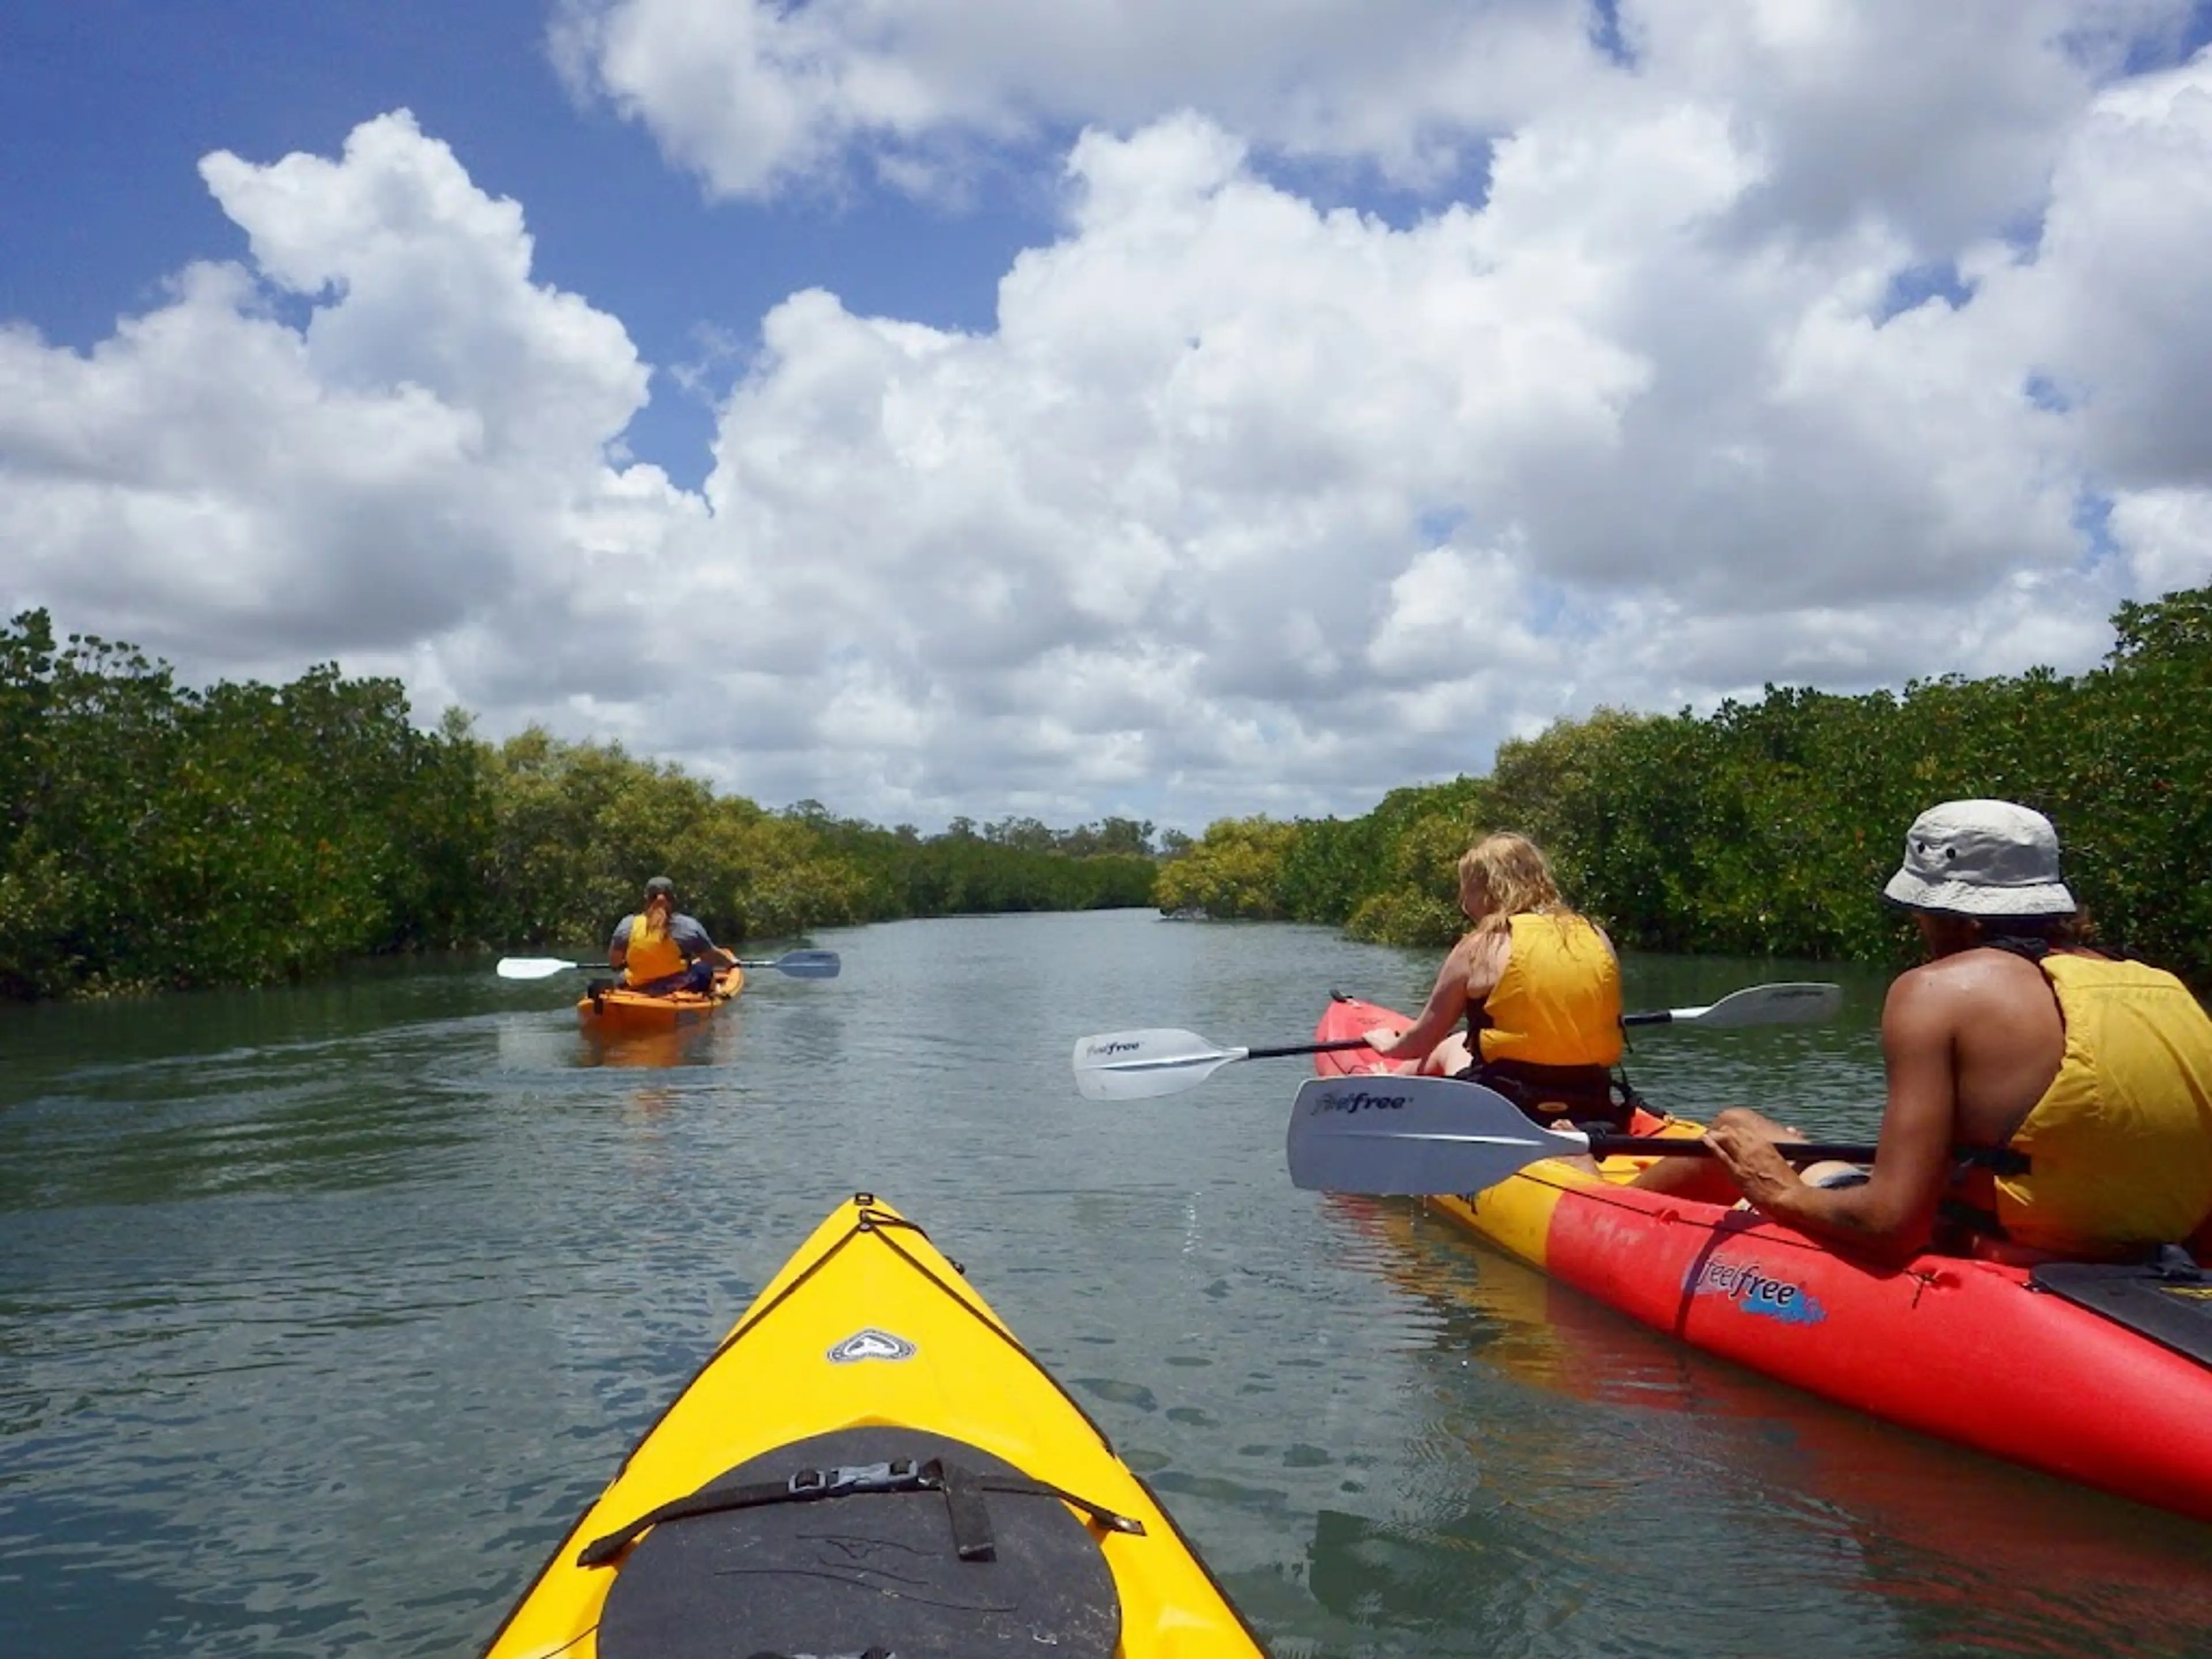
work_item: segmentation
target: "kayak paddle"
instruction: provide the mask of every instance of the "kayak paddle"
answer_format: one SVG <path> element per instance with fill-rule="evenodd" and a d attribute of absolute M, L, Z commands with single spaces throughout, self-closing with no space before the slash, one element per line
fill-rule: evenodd
<path fill-rule="evenodd" d="M 1693 1024 L 1716 1029 L 1732 1029 L 1761 1024 L 1814 1023 L 1832 1018 L 1841 1009 L 1841 986 L 1832 982 L 1778 982 L 1747 988 L 1706 1006 L 1624 1014 L 1622 1025 Z"/>
<path fill-rule="evenodd" d="M 1085 1099 L 1133 1100 L 1161 1097 L 1194 1087 L 1220 1067 L 1240 1060 L 1289 1056 L 1367 1048 L 1364 1037 L 1262 1048 L 1218 1047 L 1194 1032 L 1164 1027 L 1084 1036 L 1074 1044 L 1072 1064 L 1078 1091 Z M 1841 1006 L 1841 988 L 1831 982 L 1784 982 L 1743 988 L 1711 1005 L 1626 1014 L 1623 1025 L 1697 1025 L 1724 1029 L 1775 1024 L 1813 1023 L 1832 1017 Z"/>
<path fill-rule="evenodd" d="M 1078 1039 L 1071 1060 L 1078 1091 L 1084 1098 L 1096 1100 L 1136 1100 L 1173 1094 L 1194 1087 L 1221 1066 L 1239 1060 L 1278 1057 L 1369 1047 L 1364 1038 L 1264 1048 L 1217 1048 L 1193 1031 L 1166 1028 L 1115 1032 Z"/>
<path fill-rule="evenodd" d="M 773 960 L 739 959 L 738 965 L 749 969 L 773 969 L 797 978 L 835 978 L 842 969 L 838 953 L 824 950 L 797 950 Z M 606 963 L 574 962 L 562 958 L 503 957 L 497 963 L 495 971 L 502 978 L 532 981 L 568 970 L 612 972 Z"/>
<path fill-rule="evenodd" d="M 1547 1128 L 1494 1091 L 1470 1082 L 1406 1075 L 1371 1074 L 1310 1079 L 1298 1091 L 1286 1141 L 1291 1181 L 1297 1188 L 1377 1195 L 1459 1194 L 1483 1191 L 1540 1159 L 1579 1156 L 1713 1156 L 1713 1149 L 1700 1139 L 1601 1134 Z M 1775 1150 L 1793 1164 L 1830 1159 L 1867 1164 L 1875 1156 L 1873 1144 L 1777 1141 Z"/>

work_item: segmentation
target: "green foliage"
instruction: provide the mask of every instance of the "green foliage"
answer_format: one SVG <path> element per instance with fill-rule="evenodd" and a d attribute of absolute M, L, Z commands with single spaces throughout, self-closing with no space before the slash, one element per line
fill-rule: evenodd
<path fill-rule="evenodd" d="M 600 950 L 614 921 L 634 908 L 647 876 L 672 876 L 688 908 L 723 943 L 904 915 L 1152 903 L 1152 824 L 1117 817 L 1060 833 L 1030 817 L 926 836 L 836 818 L 816 800 L 774 812 L 611 744 L 568 744 L 536 729 L 495 746 L 477 740 L 459 709 L 428 733 L 411 724 L 399 681 L 346 678 L 323 665 L 286 686 L 224 684 L 190 691 L 132 647 L 74 634 L 58 647 L 46 611 L 26 611 L 0 633 L 0 995 L 67 995 L 166 984 L 257 984 L 324 971 L 349 956 L 465 945 Z"/>
<path fill-rule="evenodd" d="M 2106 665 L 2084 682 L 2079 724 L 2083 801 L 2069 804 L 2059 821 L 2069 856 L 2069 878 L 2110 934 L 2126 940 L 2150 960 L 2192 970 L 2200 984 L 2212 981 L 2212 586 L 2169 595 L 2153 605 L 2124 604 L 2114 617 L 2119 641 Z"/>
<path fill-rule="evenodd" d="M 1490 776 L 1397 790 L 1354 820 L 1222 819 L 1198 840 L 1122 817 L 1059 832 L 1032 817 L 955 821 L 941 836 L 838 818 L 817 801 L 770 812 L 665 765 L 533 730 L 493 747 L 455 710 L 432 732 L 414 726 L 396 680 L 347 680 L 325 665 L 284 687 L 222 684 L 195 692 L 129 646 L 75 635 L 58 643 L 45 611 L 24 611 L 0 633 L 0 995 L 44 996 L 154 985 L 265 981 L 321 971 L 349 955 L 461 945 L 599 946 L 652 873 L 673 877 L 687 907 L 725 942 L 892 917 L 1139 905 L 1335 925 L 1375 940 L 1439 945 L 1457 933 L 1455 860 L 1479 833 L 1516 828 L 1547 849 L 1568 896 L 1632 949 L 1880 959 L 1909 948 L 1911 928 L 1877 901 L 1912 817 L 1936 800 L 1977 794 L 2014 799 L 2049 813 L 2065 842 L 2068 878 L 2105 933 L 2205 985 L 2212 975 L 2212 587 L 2120 606 L 2110 658 L 2088 675 L 1938 679 L 1855 697 L 1780 686 L 1700 718 L 1603 709 L 1501 747 Z"/>
<path fill-rule="evenodd" d="M 1152 826 L 1115 819 L 1063 834 L 1032 818 L 1011 818 L 979 831 L 964 818 L 936 838 L 836 817 L 816 800 L 772 813 L 741 797 L 720 797 L 676 768 L 632 758 L 616 745 L 565 743 L 532 729 L 484 756 L 494 810 L 488 885 L 495 938 L 520 944 L 589 943 L 595 949 L 611 923 L 633 908 L 649 874 L 669 874 L 686 906 L 719 941 L 796 934 L 811 927 L 924 915 L 1140 906 L 1151 902 L 1155 866 L 1146 848 Z"/>
<path fill-rule="evenodd" d="M 869 881 L 869 920 L 946 915 L 1141 907 L 1152 902 L 1156 866 L 1147 849 L 1152 825 L 1120 818 L 1066 832 L 1053 831 L 1035 819 L 1009 819 L 978 832 L 970 819 L 955 818 L 942 836 L 922 838 L 908 828 L 890 832 L 859 821 L 832 819 L 824 815 L 815 822 L 818 834 Z"/>
<path fill-rule="evenodd" d="M 1354 938 L 1412 945 L 1449 945 L 1466 927 L 1459 900 L 1458 860 L 1479 830 L 1463 813 L 1444 807 L 1407 817 L 1390 847 L 1384 865 L 1389 878 L 1385 886 L 1364 896 L 1346 923 L 1346 931 Z"/>
<path fill-rule="evenodd" d="M 283 687 L 225 683 L 191 691 L 130 647 L 76 635 L 58 647 L 46 612 L 26 611 L 0 635 L 0 992 L 23 998 L 219 982 L 253 984 L 318 973 L 351 956 L 424 947 L 573 945 L 596 955 L 650 874 L 671 875 L 690 910 L 726 944 L 857 921 L 945 913 L 1146 905 L 1153 895 L 1152 824 L 1118 817 L 1062 833 L 1025 817 L 933 838 L 838 819 L 811 800 L 778 814 L 612 744 L 564 742 L 535 728 L 496 746 L 477 740 L 459 710 L 428 732 L 413 726 L 398 681 L 345 679 L 327 665 Z"/>
<path fill-rule="evenodd" d="M 466 741 L 413 727 L 397 680 L 346 680 L 327 665 L 282 688 L 224 684 L 192 692 L 130 647 L 75 635 L 57 649 L 46 612 L 18 615 L 0 640 L 0 721 L 8 793 L 0 809 L 0 991 L 19 996 L 217 981 L 257 983 L 319 972 L 347 956 L 464 938 L 472 932 L 474 797 Z"/>
<path fill-rule="evenodd" d="M 2047 813 L 2060 830 L 2069 880 L 2104 934 L 2203 985 L 2212 984 L 2212 587 L 2122 605 L 2114 617 L 2118 643 L 2103 667 L 2075 678 L 2039 669 L 2014 678 L 1942 678 L 1854 697 L 1772 685 L 1755 702 L 1728 702 L 1706 718 L 1602 710 L 1501 746 L 1489 777 L 1395 792 L 1364 817 L 1254 829 L 1261 821 L 1227 821 L 1162 870 L 1161 906 L 1201 905 L 1214 915 L 1288 915 L 1391 943 L 1441 945 L 1458 931 L 1453 865 L 1463 847 L 1488 829 L 1518 829 L 1547 849 L 1569 899 L 1603 921 L 1624 946 L 1659 951 L 1895 961 L 1917 945 L 1910 924 L 1878 901 L 1913 817 L 1938 800 L 1976 795 L 2015 799 Z"/>
<path fill-rule="evenodd" d="M 1163 866 L 1158 877 L 1156 902 L 1164 912 L 1198 908 L 1214 920 L 1282 920 L 1290 914 L 1279 891 L 1286 856 L 1300 833 L 1297 826 L 1259 817 L 1217 821 L 1187 854 Z"/>
<path fill-rule="evenodd" d="M 1285 913 L 1298 921 L 1347 926 L 1355 936 L 1407 943 L 1430 942 L 1442 927 L 1449 938 L 1457 918 L 1455 861 L 1484 818 L 1486 792 L 1482 781 L 1462 777 L 1448 783 L 1393 790 L 1370 814 L 1351 822 L 1302 820 L 1285 857 L 1280 899 Z"/>

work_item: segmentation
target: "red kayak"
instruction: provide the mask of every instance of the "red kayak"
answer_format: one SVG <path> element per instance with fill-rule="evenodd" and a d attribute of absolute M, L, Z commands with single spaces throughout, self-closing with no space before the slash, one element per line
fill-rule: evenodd
<path fill-rule="evenodd" d="M 2191 1269 L 2050 1264 L 2033 1268 L 1928 1253 L 1895 1268 L 1844 1256 L 1752 1212 L 1646 1192 L 1625 1184 L 1648 1159 L 1613 1158 L 1596 1174 L 1548 1158 L 1479 1194 L 1424 1200 L 1492 1243 L 1644 1323 L 1761 1373 L 1904 1426 L 2149 1504 L 2212 1522 L 2212 1275 Z M 1334 1000 L 1315 1029 L 1317 1042 L 1358 1037 L 1379 1025 L 1404 1030 L 1410 1019 L 1375 1004 Z M 1383 1062 L 1358 1048 L 1316 1056 L 1322 1076 L 1373 1072 Z M 1695 1135 L 1698 1126 L 1639 1113 L 1631 1133 Z"/>

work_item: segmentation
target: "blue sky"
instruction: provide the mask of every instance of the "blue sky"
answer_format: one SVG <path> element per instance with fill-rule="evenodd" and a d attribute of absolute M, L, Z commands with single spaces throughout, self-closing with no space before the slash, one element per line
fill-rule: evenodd
<path fill-rule="evenodd" d="M 11 228 L 0 267 L 0 318 L 32 322 L 52 341 L 86 350 L 111 332 L 118 316 L 156 304 L 166 277 L 191 259 L 236 257 L 242 239 L 198 180 L 196 162 L 216 149 L 266 161 L 295 150 L 333 153 L 356 123 L 403 106 L 457 150 L 482 188 L 526 203 L 543 275 L 619 313 L 646 357 L 659 366 L 708 362 L 704 328 L 732 331 L 742 347 L 760 314 L 793 289 L 829 283 L 853 305 L 960 330 L 989 326 L 998 278 L 1018 248 L 1049 234 L 1050 195 L 1014 188 L 957 211 L 891 195 L 825 197 L 773 205 L 704 201 L 696 179 L 664 164 L 650 135 L 604 107 L 580 103 L 565 92 L 547 56 L 545 0 L 215 0 L 186 7 L 158 0 L 71 0 L 9 8 L 0 21 L 0 219 Z M 714 422 L 711 403 L 661 376 L 628 436 L 632 449 L 694 485 L 704 476 Z"/>
<path fill-rule="evenodd" d="M 0 17 L 0 603 L 148 646 L 192 677 L 289 678 L 315 659 L 405 678 L 425 718 L 459 702 L 495 738 L 532 722 L 666 757 L 773 805 L 807 797 L 884 822 L 1127 813 L 1195 830 L 1216 815 L 1360 811 L 1396 784 L 1486 769 L 1497 741 L 1606 704 L 1672 709 L 1788 681 L 1844 689 L 2097 659 L 2114 604 L 2212 580 L 2212 7 L 2175 0 L 1380 0 L 1030 4 L 1027 0 L 527 0 L 176 5 L 86 0 Z"/>

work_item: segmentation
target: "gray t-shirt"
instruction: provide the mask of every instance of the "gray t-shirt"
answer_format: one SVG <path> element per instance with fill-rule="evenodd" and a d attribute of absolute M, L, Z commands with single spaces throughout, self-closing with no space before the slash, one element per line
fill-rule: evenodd
<path fill-rule="evenodd" d="M 669 935 L 688 960 L 692 960 L 716 948 L 702 925 L 688 915 L 678 913 L 672 915 L 669 925 Z M 611 938 L 610 947 L 627 949 L 633 924 L 637 921 L 637 915 L 627 915 L 618 923 Z"/>

